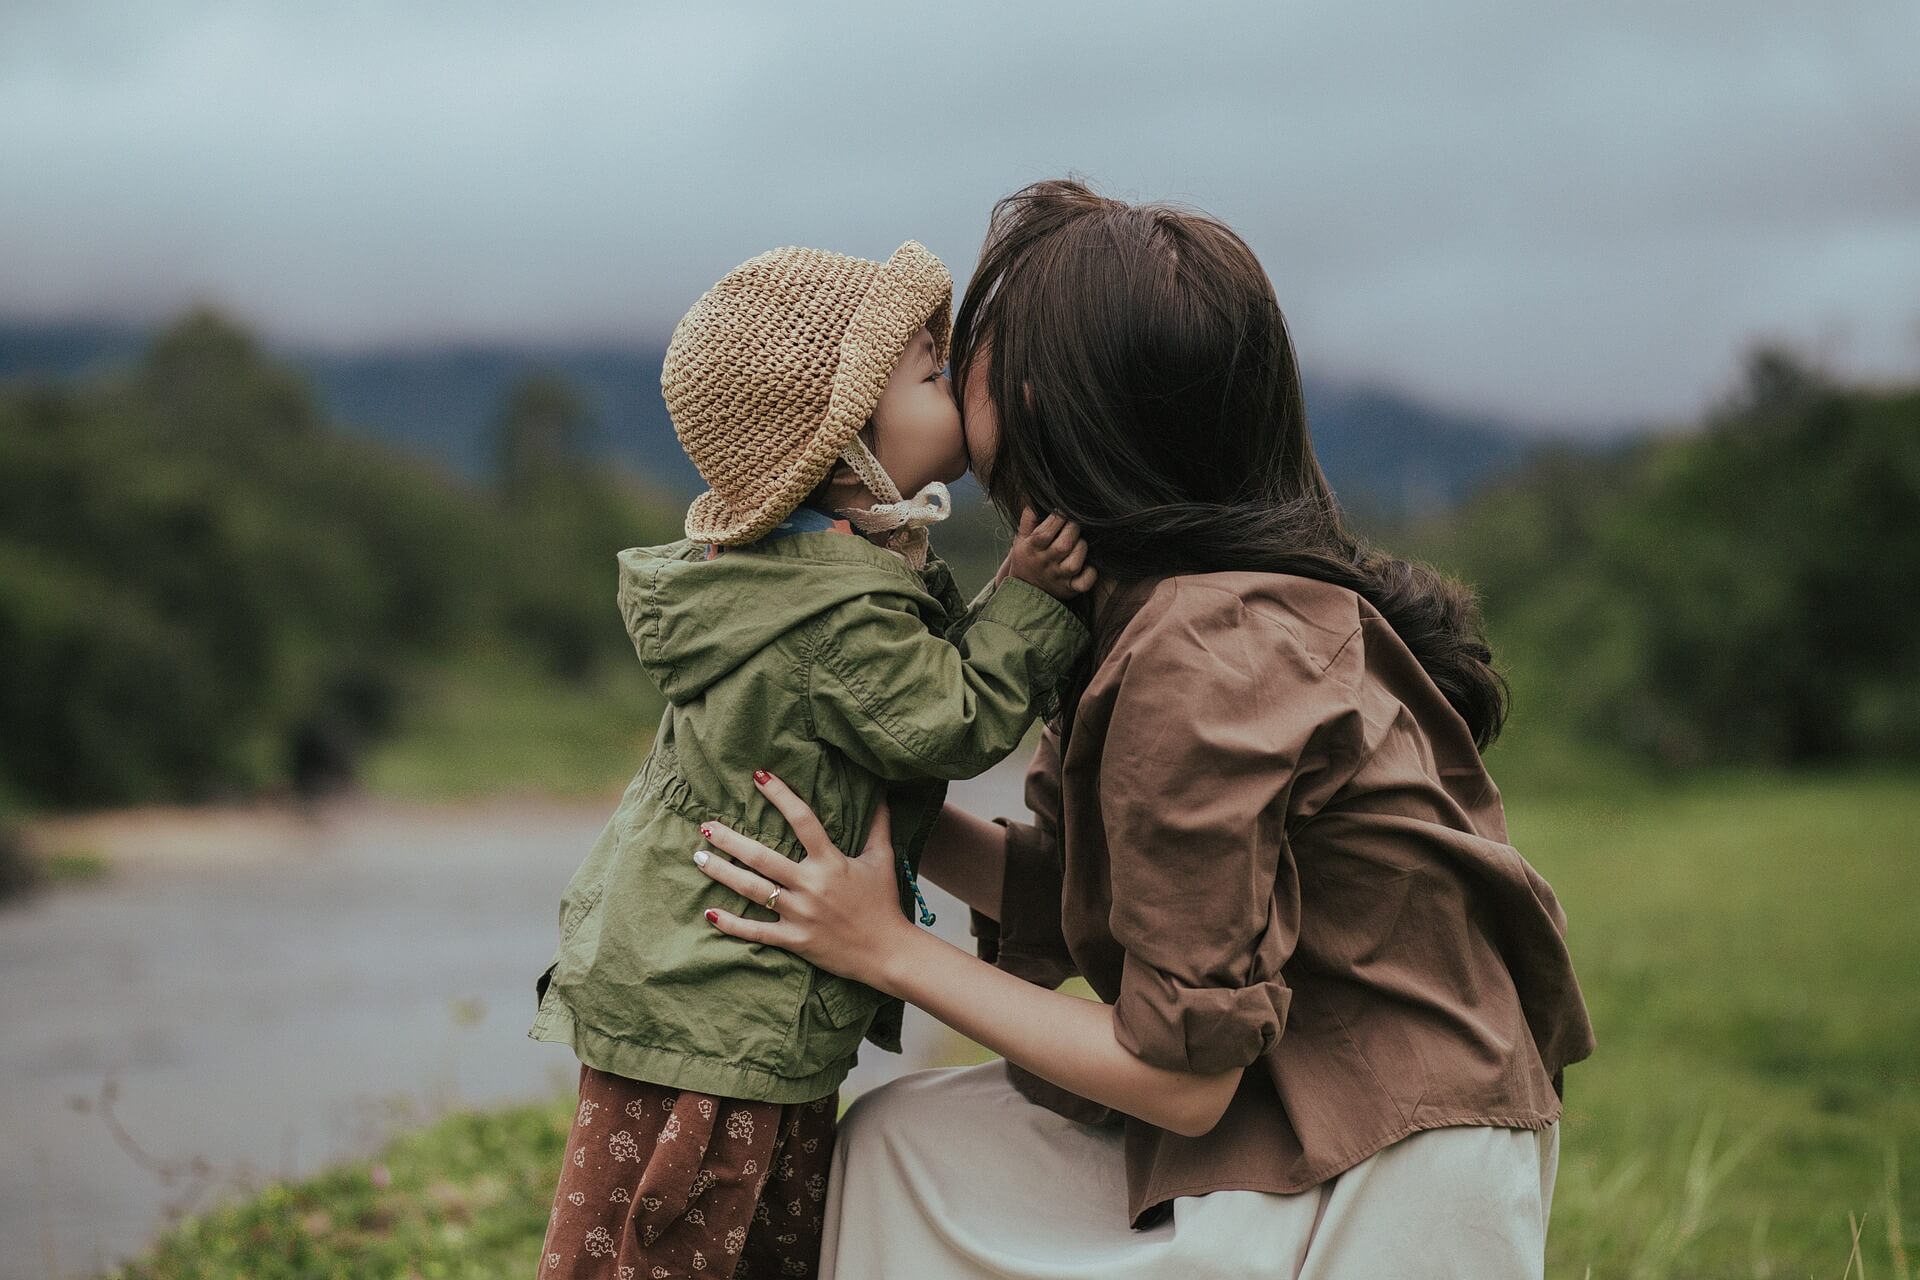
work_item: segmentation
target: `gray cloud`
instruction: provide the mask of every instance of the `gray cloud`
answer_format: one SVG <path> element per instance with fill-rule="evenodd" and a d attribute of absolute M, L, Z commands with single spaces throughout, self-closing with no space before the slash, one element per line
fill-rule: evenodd
<path fill-rule="evenodd" d="M 997 3 L 930 9 L 900 5 L 454 4 L 75 4 L 0 11 L 0 310 L 16 316 L 158 316 L 194 297 L 218 299 L 287 339 L 343 344 L 451 338 L 657 340 L 697 292 L 734 262 L 775 243 L 806 242 L 874 256 L 919 237 L 966 275 L 993 199 L 1032 179 L 1077 169 L 1119 196 L 1184 199 L 1219 214 L 1248 237 L 1273 275 L 1308 365 L 1571 430 L 1691 412 L 1728 380 L 1739 347 L 1756 334 L 1795 337 L 1866 373 L 1911 372 L 1920 361 L 1920 81 L 1910 73 L 1920 8 L 1878 0 L 1812 6 L 1775 0 L 1545 6 L 1514 0 L 1458 0 L 1450 5 Z"/>

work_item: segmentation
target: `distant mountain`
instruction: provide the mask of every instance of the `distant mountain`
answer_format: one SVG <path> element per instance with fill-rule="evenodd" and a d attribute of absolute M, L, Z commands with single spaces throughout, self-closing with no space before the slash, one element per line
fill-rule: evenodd
<path fill-rule="evenodd" d="M 135 359 L 145 345 L 152 331 L 143 328 L 77 324 L 40 324 L 0 321 L 0 380 L 33 377 L 67 379 L 104 371 Z"/>
<path fill-rule="evenodd" d="M 307 373 L 336 420 L 433 457 L 466 476 L 484 476 L 490 464 L 491 426 L 507 390 L 518 378 L 539 369 L 557 374 L 575 387 L 597 415 L 597 451 L 625 461 L 666 489 L 697 491 L 699 479 L 680 451 L 658 389 L 661 351 L 605 347 L 531 347 L 479 346 L 337 352 L 282 348 L 275 353 Z M 1525 460 L 1535 446 L 1508 423 L 1443 411 L 1378 387 L 1308 377 L 1309 414 L 1318 457 L 1343 501 L 1356 514 L 1394 516 L 1446 509 Z M 134 359 L 145 341 L 146 331 L 130 327 L 0 324 L 0 378 L 79 376 Z"/>
<path fill-rule="evenodd" d="M 624 460 L 664 488 L 691 493 L 702 487 L 697 474 L 678 446 L 659 388 L 662 352 L 583 347 L 551 349 L 472 348 L 332 354 L 287 350 L 279 354 L 310 375 L 335 419 L 437 457 L 463 473 L 480 477 L 490 470 L 493 420 L 514 382 L 535 371 L 556 374 L 575 388 L 595 417 L 595 452 Z"/>
<path fill-rule="evenodd" d="M 1406 516 L 1451 509 L 1491 481 L 1518 468 L 1538 446 L 1511 424 L 1439 410 L 1404 395 L 1374 387 L 1306 378 L 1308 418 L 1317 458 L 1344 504 L 1356 513 Z"/>

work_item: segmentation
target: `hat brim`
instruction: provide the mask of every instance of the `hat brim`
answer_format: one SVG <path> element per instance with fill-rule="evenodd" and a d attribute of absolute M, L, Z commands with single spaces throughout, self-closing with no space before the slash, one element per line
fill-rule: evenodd
<path fill-rule="evenodd" d="M 844 450 L 868 421 L 911 336 L 924 325 L 933 332 L 937 360 L 944 360 L 950 342 L 952 279 L 945 266 L 919 243 L 910 241 L 902 245 L 879 270 L 849 322 L 842 344 L 825 414 L 812 439 L 770 487 L 768 498 L 751 507 L 735 507 L 711 489 L 698 496 L 686 511 L 685 532 L 690 541 L 733 546 L 760 538 L 780 523 L 825 479 Z"/>

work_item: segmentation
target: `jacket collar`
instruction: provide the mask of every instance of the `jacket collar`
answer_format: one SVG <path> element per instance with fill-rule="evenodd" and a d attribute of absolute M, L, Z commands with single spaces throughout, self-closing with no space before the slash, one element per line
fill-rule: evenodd
<path fill-rule="evenodd" d="M 1120 635 L 1166 577 L 1164 575 L 1116 582 L 1101 595 L 1101 587 L 1096 587 L 1092 610 L 1092 641 L 1090 659 L 1092 667 L 1098 667 Z"/>

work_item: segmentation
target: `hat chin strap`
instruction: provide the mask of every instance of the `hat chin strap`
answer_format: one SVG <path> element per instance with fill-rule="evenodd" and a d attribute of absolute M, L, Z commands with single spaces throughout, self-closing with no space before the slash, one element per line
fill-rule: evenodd
<path fill-rule="evenodd" d="M 849 508 L 840 513 L 865 533 L 893 532 L 884 545 L 902 555 L 915 570 L 924 568 L 930 550 L 927 526 L 943 521 L 952 513 L 952 498 L 946 485 L 938 481 L 929 482 L 910 499 L 903 498 L 894 482 L 865 443 L 857 434 L 842 454 L 879 502 L 867 509 Z"/>

